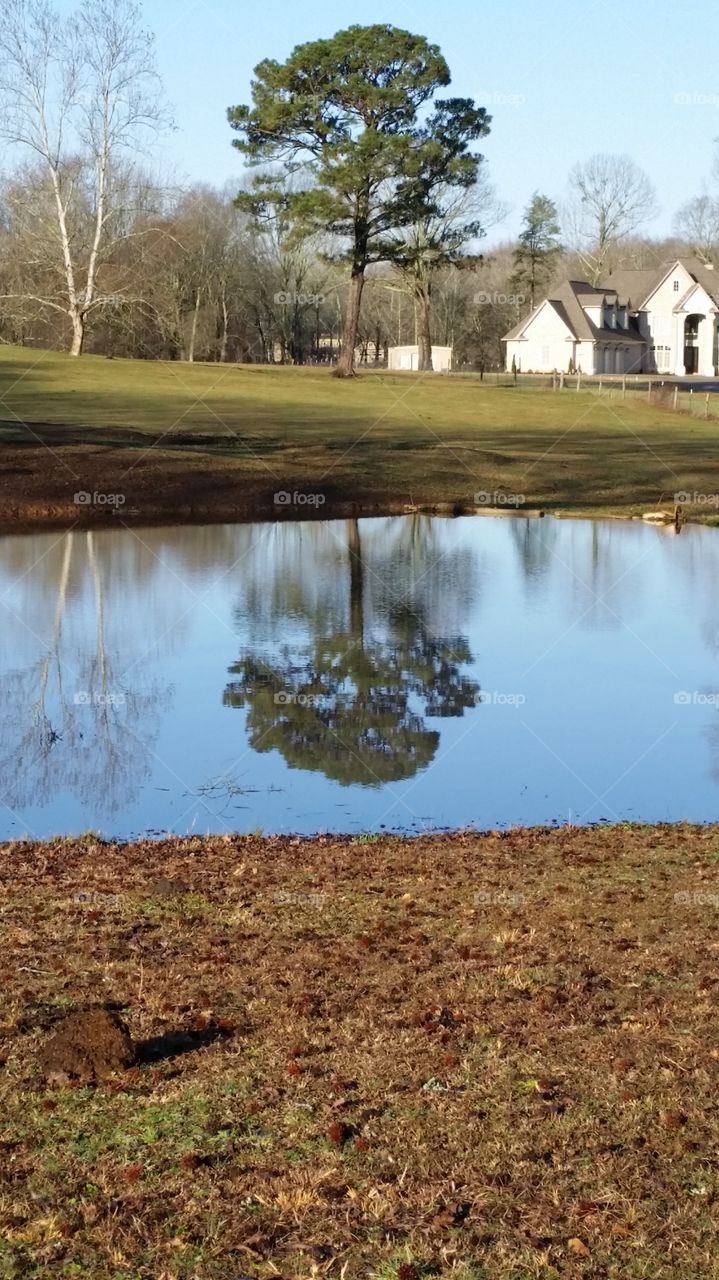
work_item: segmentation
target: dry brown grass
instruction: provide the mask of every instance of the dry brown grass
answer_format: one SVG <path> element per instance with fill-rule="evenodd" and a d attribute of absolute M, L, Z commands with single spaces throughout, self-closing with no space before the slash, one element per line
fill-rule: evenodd
<path fill-rule="evenodd" d="M 0 879 L 3 934 L 0 1097 L 0 1276 L 218 1280 L 222 1277 L 416 1277 L 433 1274 L 467 1280 L 569 1277 L 699 1280 L 716 1277 L 718 1001 L 717 948 L 719 828 L 614 828 L 455 835 L 404 840 L 211 838 L 117 847 L 86 840 L 3 847 Z M 94 1089 L 47 1087 L 38 1074 L 38 1052 L 61 1013 L 95 1003 L 120 1006 L 136 1040 L 189 1030 L 205 1046 L 143 1064 Z M 174 894 L 158 876 L 182 879 Z"/>

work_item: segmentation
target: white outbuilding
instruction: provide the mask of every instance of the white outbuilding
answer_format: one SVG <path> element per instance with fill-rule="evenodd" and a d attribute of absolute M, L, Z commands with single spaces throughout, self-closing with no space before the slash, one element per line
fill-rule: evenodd
<path fill-rule="evenodd" d="M 417 371 L 419 367 L 419 349 L 417 345 L 407 345 L 405 346 L 396 346 L 388 348 L 388 369 L 402 371 Z M 452 356 L 452 348 L 447 346 L 438 346 L 432 345 L 432 369 L 436 372 L 447 372 L 451 370 Z"/>

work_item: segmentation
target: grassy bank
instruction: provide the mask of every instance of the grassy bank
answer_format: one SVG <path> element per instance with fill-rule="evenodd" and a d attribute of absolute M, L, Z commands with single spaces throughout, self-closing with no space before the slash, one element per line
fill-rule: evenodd
<path fill-rule="evenodd" d="M 391 513 L 412 506 L 448 505 L 471 509 L 479 492 L 490 506 L 498 494 L 513 495 L 525 508 L 628 515 L 671 504 L 674 493 L 715 494 L 719 446 L 718 424 L 648 404 L 645 396 L 597 395 L 596 389 L 556 392 L 543 388 L 488 385 L 471 378 L 366 373 L 350 383 L 333 379 L 324 371 L 258 366 L 198 366 L 85 357 L 78 361 L 61 354 L 5 348 L 0 352 L 0 520 L 6 528 L 18 523 L 116 522 L 113 507 L 96 503 L 80 508 L 72 502 L 76 492 L 122 495 L 121 519 L 153 521 L 265 518 L 299 513 L 299 504 L 275 505 L 277 491 L 321 494 L 318 514 Z M 691 518 L 716 514 L 716 507 L 700 501 L 687 511 Z"/>
<path fill-rule="evenodd" d="M 719 828 L 614 828 L 397 839 L 208 838 L 120 847 L 87 840 L 3 846 L 0 863 L 3 945 L 2 1067 L 0 1073 L 0 1276 L 87 1276 L 97 1280 L 313 1276 L 414 1280 L 431 1274 L 465 1280 L 573 1277 L 705 1280 L 716 1275 L 717 1115 L 716 923 Z M 96 1003 L 119 1009 L 142 1052 L 137 1065 L 94 1087 L 45 1083 L 38 1066 L 41 1049 L 62 1014 Z"/>

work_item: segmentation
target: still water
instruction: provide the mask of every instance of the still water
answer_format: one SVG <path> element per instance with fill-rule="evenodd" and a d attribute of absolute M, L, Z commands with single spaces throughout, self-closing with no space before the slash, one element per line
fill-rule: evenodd
<path fill-rule="evenodd" d="M 681 533 L 631 522 L 411 516 L 385 519 L 54 533 L 9 537 L 0 540 L 0 838 L 100 831 L 107 835 L 240 831 L 287 832 L 398 830 L 609 820 L 712 820 L 719 817 L 719 531 L 687 527 Z"/>

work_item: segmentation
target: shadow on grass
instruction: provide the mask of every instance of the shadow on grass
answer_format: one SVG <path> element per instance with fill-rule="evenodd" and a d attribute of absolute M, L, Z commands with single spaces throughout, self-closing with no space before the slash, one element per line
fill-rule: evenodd
<path fill-rule="evenodd" d="M 206 1029 L 169 1032 L 142 1040 L 136 1042 L 136 1065 L 152 1064 L 176 1058 L 210 1045 L 219 1040 L 228 1040 L 232 1033 L 217 1026 L 211 1026 Z"/>

